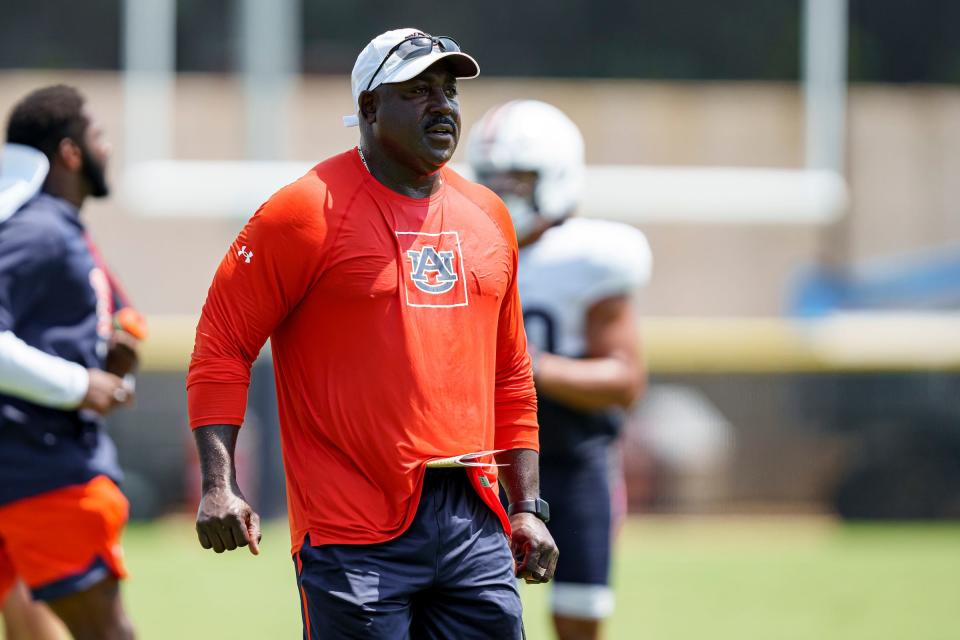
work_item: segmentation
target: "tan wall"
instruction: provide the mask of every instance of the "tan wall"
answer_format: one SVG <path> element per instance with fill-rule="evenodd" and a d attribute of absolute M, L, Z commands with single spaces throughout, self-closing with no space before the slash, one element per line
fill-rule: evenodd
<path fill-rule="evenodd" d="M 855 260 L 960 242 L 960 183 L 952 178 L 960 168 L 960 89 L 859 86 L 851 90 L 848 161 L 854 209 L 835 229 L 799 226 L 653 224 L 645 227 L 656 257 L 655 280 L 645 298 L 647 311 L 659 315 L 774 315 L 782 311 L 787 283 L 797 268 L 824 255 L 837 260 Z M 802 162 L 802 99 L 794 85 L 730 83 L 655 83 L 631 81 L 544 81 L 539 80 L 474 80 L 462 86 L 462 105 L 467 126 L 495 103 L 517 97 L 541 98 L 564 108 L 583 129 L 588 145 L 588 162 L 601 163 L 799 167 Z M 121 188 L 113 200 L 89 203 L 85 215 L 102 248 L 145 311 L 155 313 L 197 313 L 214 269 L 243 220 L 141 218 L 125 206 Z M 240 86 L 232 77 L 182 74 L 176 83 L 175 155 L 183 159 L 239 159 L 243 157 L 243 116 Z M 308 77 L 297 86 L 286 142 L 289 160 L 316 161 L 356 143 L 357 130 L 340 127 L 340 117 L 351 102 L 346 78 Z M 17 98 L 38 85 L 62 80 L 80 86 L 107 127 L 117 149 L 112 174 L 116 185 L 123 160 L 121 79 L 113 73 L 48 73 L 0 72 L 0 107 L 5 113 Z"/>
<path fill-rule="evenodd" d="M 960 241 L 960 99 L 960 88 L 916 88 L 907 90 L 881 86 L 857 88 L 850 97 L 851 119 L 849 130 L 850 159 L 849 163 L 854 202 L 849 231 L 851 255 L 857 259 L 927 247 L 933 247 Z"/>

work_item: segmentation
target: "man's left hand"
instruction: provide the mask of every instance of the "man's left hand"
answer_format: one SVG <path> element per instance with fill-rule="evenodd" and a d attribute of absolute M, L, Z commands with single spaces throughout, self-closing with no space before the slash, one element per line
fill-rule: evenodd
<path fill-rule="evenodd" d="M 511 548 L 516 564 L 516 576 L 523 579 L 528 583 L 547 583 L 553 578 L 558 560 L 559 551 L 545 524 L 532 513 L 515 513 L 510 519 L 512 531 Z"/>

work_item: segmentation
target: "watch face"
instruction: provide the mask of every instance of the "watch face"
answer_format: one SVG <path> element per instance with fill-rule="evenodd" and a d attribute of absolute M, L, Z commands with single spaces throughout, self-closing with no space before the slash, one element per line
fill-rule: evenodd
<path fill-rule="evenodd" d="M 538 498 L 531 500 L 525 500 L 510 505 L 508 509 L 508 514 L 513 515 L 517 513 L 531 513 L 540 519 L 545 523 L 549 521 L 550 513 L 549 504 L 543 499 Z"/>
<path fill-rule="evenodd" d="M 550 510 L 549 505 L 547 501 L 540 499 L 536 499 L 536 515 L 545 523 L 549 521 L 550 517 Z"/>

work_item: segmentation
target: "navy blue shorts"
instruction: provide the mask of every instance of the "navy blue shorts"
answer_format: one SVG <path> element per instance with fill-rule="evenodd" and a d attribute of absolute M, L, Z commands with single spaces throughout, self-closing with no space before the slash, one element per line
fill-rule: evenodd
<path fill-rule="evenodd" d="M 522 639 L 522 610 L 508 540 L 496 515 L 479 499 L 462 469 L 428 469 L 422 495 L 413 523 L 401 536 L 387 542 L 370 545 L 304 545 L 295 558 L 306 640 L 342 638 L 403 639 L 407 638 Z"/>
<path fill-rule="evenodd" d="M 541 495 L 551 505 L 551 518 L 548 527 L 561 553 L 556 572 L 551 596 L 553 612 L 566 616 L 589 619 L 600 619 L 609 616 L 613 608 L 613 594 L 609 587 L 612 539 L 612 515 L 611 479 L 619 468 L 610 449 L 604 446 L 575 461 L 567 460 L 553 464 L 548 460 L 541 463 L 540 479 Z"/>

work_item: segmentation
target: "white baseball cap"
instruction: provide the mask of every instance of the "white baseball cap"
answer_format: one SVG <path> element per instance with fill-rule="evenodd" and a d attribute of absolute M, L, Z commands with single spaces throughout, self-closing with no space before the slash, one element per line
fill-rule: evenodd
<path fill-rule="evenodd" d="M 9 143 L 0 146 L 0 223 L 8 218 L 35 195 L 39 192 L 49 172 L 49 162 L 45 154 L 35 148 L 19 144 Z"/>
<path fill-rule="evenodd" d="M 471 56 L 460 51 L 458 45 L 450 38 L 432 36 L 421 30 L 413 28 L 405 28 L 383 32 L 368 43 L 357 57 L 351 76 L 352 91 L 354 107 L 358 108 L 359 95 L 364 91 L 373 89 L 382 84 L 403 82 L 417 76 L 427 68 L 441 59 L 449 59 L 452 71 L 457 78 L 469 79 L 479 76 L 479 65 Z M 344 127 L 359 125 L 358 114 L 343 116 Z M 411 40 L 412 51 L 402 56 L 397 48 L 406 40 Z M 414 41 L 418 36 L 432 41 L 428 51 L 424 40 L 421 49 L 422 53 L 417 53 L 415 45 L 420 41 Z M 455 50 L 445 49 L 451 43 L 457 46 Z"/>

